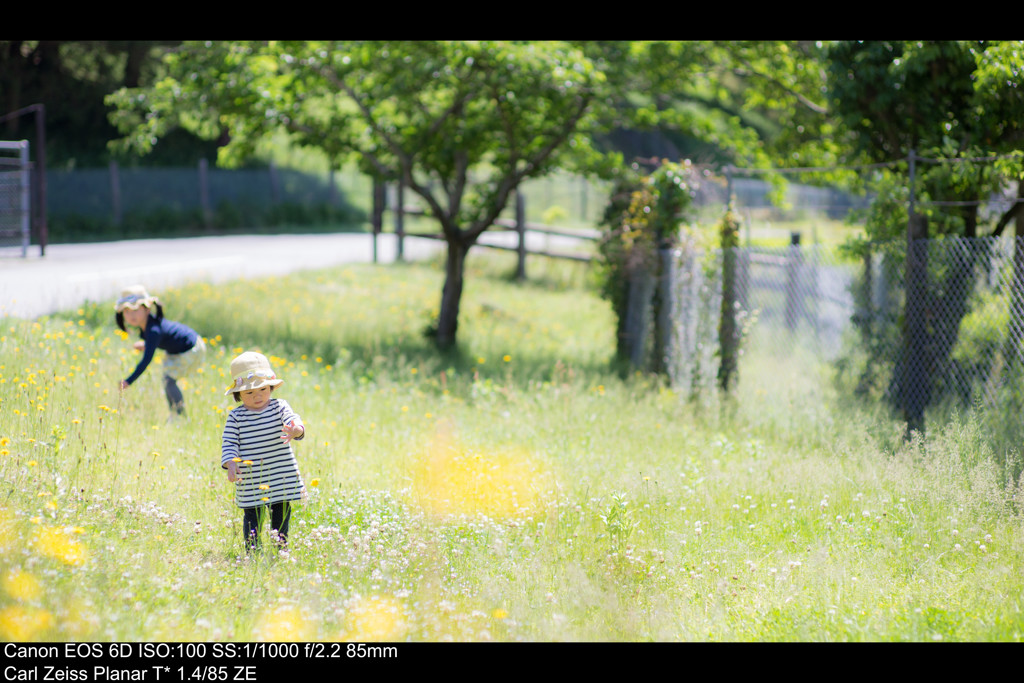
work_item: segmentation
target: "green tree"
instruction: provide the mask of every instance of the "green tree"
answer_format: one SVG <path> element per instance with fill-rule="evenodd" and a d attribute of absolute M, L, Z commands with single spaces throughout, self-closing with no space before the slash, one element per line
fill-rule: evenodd
<path fill-rule="evenodd" d="M 581 43 L 581 47 L 606 72 L 612 97 L 610 129 L 657 130 L 680 141 L 680 153 L 697 163 L 724 164 L 753 168 L 823 165 L 835 162 L 842 147 L 827 107 L 825 43 L 802 41 L 607 41 Z"/>
<path fill-rule="evenodd" d="M 922 157 L 954 161 L 958 163 L 922 164 L 918 171 L 917 192 L 925 204 L 928 199 L 943 200 L 951 205 L 933 207 L 928 214 L 932 234 L 954 234 L 972 238 L 983 234 L 978 202 L 1020 176 L 1021 158 L 1009 159 L 1000 164 L 970 160 L 1021 151 L 1024 93 L 1020 92 L 1020 73 L 1024 59 L 1021 42 L 961 41 L 852 41 L 834 44 L 829 50 L 831 111 L 849 134 L 846 158 L 880 162 L 906 159 L 912 150 Z M 906 224 L 878 224 L 873 238 L 899 236 Z M 999 231 L 1020 208 L 1015 205 L 1008 215 L 994 217 L 991 233 Z"/>
<path fill-rule="evenodd" d="M 958 41 L 854 41 L 835 44 L 828 51 L 830 66 L 830 108 L 849 135 L 848 159 L 887 162 L 907 158 L 912 151 L 925 159 L 915 167 L 916 224 L 920 238 L 948 235 L 971 237 L 999 234 L 1021 207 L 989 219 L 979 212 L 984 200 L 1013 180 L 1019 184 L 1022 168 L 1020 120 L 1024 112 L 1019 80 L 1024 59 L 1020 42 Z M 974 288 L 974 266 L 982 253 L 973 249 L 956 268 L 920 268 L 936 284 L 917 297 L 909 296 L 904 339 L 917 334 L 925 335 L 923 358 L 897 357 L 889 393 L 901 403 L 910 429 L 923 429 L 923 412 L 942 373 L 924 372 L 924 368 L 947 368 Z M 882 180 L 879 204 L 867 226 L 871 240 L 902 238 L 911 219 L 892 184 L 908 186 L 908 168 L 905 164 L 876 175 Z M 925 309 L 945 311 L 920 330 L 909 324 Z M 928 258 L 924 246 L 914 246 L 918 265 Z M 991 163 L 992 154 L 1005 155 L 998 163 Z"/>
<path fill-rule="evenodd" d="M 251 154 L 260 137 L 283 127 L 297 143 L 323 150 L 333 164 L 353 154 L 365 171 L 383 180 L 400 180 L 422 200 L 431 216 L 438 221 L 447 243 L 446 275 L 435 332 L 437 345 L 444 350 L 455 345 L 467 253 L 505 208 L 521 182 L 560 168 L 601 166 L 603 157 L 593 150 L 589 136 L 596 123 L 604 76 L 581 51 L 565 43 L 378 41 L 352 42 L 188 42 L 166 57 L 167 77 L 149 88 L 122 90 L 110 99 L 118 111 L 115 118 L 128 146 L 144 151 L 177 126 L 204 136 L 228 141 L 219 154 L 221 163 L 237 163 Z"/>
<path fill-rule="evenodd" d="M 0 126 L 3 137 L 35 139 L 35 117 L 9 115 L 39 103 L 45 106 L 46 159 L 51 167 L 93 167 L 106 165 L 110 159 L 109 141 L 118 137 L 118 132 L 108 119 L 109 110 L 104 100 L 107 95 L 121 87 L 134 87 L 153 80 L 160 65 L 159 56 L 170 43 L 158 41 L 0 41 L 0 116 L 8 117 Z M 174 146 L 166 145 L 148 159 L 150 163 L 194 163 L 201 155 L 213 153 L 215 147 L 184 135 L 177 135 Z M 138 161 L 126 158 L 121 161 Z"/>

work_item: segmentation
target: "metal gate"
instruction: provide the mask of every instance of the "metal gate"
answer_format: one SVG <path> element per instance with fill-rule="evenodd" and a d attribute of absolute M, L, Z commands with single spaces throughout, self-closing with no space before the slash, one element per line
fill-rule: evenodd
<path fill-rule="evenodd" d="M 0 247 L 21 246 L 22 257 L 26 257 L 30 239 L 30 226 L 31 220 L 29 143 L 25 141 L 9 142 L 0 140 Z"/>

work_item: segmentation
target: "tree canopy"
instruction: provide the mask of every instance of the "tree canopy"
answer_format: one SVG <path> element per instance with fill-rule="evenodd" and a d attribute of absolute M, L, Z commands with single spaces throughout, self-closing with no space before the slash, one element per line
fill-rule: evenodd
<path fill-rule="evenodd" d="M 149 88 L 120 90 L 111 100 L 119 109 L 115 121 L 128 134 L 124 144 L 145 152 L 162 136 L 179 126 L 208 138 L 219 137 L 227 142 L 220 152 L 221 163 L 236 163 L 250 154 L 260 137 L 282 127 L 291 133 L 296 143 L 321 149 L 336 162 L 351 155 L 375 178 L 403 181 L 439 223 L 448 245 L 448 265 L 436 331 L 438 345 L 445 348 L 455 345 L 465 257 L 469 249 L 506 207 L 514 191 L 525 179 L 544 175 L 557 168 L 596 167 L 605 157 L 594 150 L 590 141 L 604 77 L 581 50 L 567 43 L 371 41 L 270 41 L 262 42 L 188 42 L 166 57 L 167 76 Z"/>
<path fill-rule="evenodd" d="M 3 137 L 35 139 L 35 118 L 11 115 L 32 105 L 41 104 L 46 107 L 46 158 L 52 167 L 93 167 L 106 165 L 112 156 L 107 142 L 117 137 L 118 132 L 108 119 L 108 108 L 103 99 L 119 87 L 134 87 L 153 82 L 161 66 L 160 57 L 164 49 L 179 41 L 11 41 L 0 41 L 0 115 L 8 118 L 0 125 Z M 193 164 L 197 158 L 210 154 L 216 147 L 179 131 L 172 135 L 170 141 L 146 159 L 149 164 Z"/>
<path fill-rule="evenodd" d="M 138 88 L 123 88 L 110 98 L 124 148 L 144 152 L 179 128 L 219 142 L 221 164 L 238 164 L 250 155 L 263 135 L 286 129 L 295 143 L 321 149 L 334 164 L 352 157 L 378 179 L 402 180 L 438 222 L 448 243 L 447 277 L 435 333 L 442 348 L 455 344 L 464 260 L 469 249 L 505 208 L 521 181 L 563 168 L 611 173 L 623 165 L 611 141 L 615 130 L 654 130 L 680 141 L 687 152 L 706 154 L 710 162 L 748 168 L 829 168 L 813 176 L 822 182 L 856 178 L 848 165 L 905 158 L 909 152 L 967 159 L 986 151 L 1009 155 L 1021 145 L 1021 41 L 864 42 L 780 41 L 252 41 L 206 42 L 186 42 L 167 52 L 160 79 Z M 1012 157 L 994 166 L 932 167 L 921 176 L 925 195 L 972 202 L 1020 175 L 1020 162 Z M 962 208 L 935 213 L 938 230 L 976 234 L 977 210 Z M 898 212 L 880 213 L 889 216 L 887 231 L 898 230 Z"/>

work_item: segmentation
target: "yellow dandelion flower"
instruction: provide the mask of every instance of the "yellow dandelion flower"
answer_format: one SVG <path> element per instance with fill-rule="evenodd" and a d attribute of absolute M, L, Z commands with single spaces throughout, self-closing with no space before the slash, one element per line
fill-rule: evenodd
<path fill-rule="evenodd" d="M 384 596 L 376 596 L 357 600 L 350 608 L 347 620 L 346 640 L 359 642 L 368 641 L 377 641 L 392 642 L 400 640 L 408 629 L 408 621 L 401 603 L 395 598 Z"/>
<path fill-rule="evenodd" d="M 429 512 L 437 516 L 485 514 L 492 518 L 509 518 L 530 514 L 541 501 L 540 495 L 546 476 L 541 462 L 529 453 L 517 448 L 492 449 L 487 453 L 460 444 L 444 432 L 445 426 L 439 424 L 439 431 L 426 450 L 412 462 L 411 480 L 413 485 L 413 494 L 418 503 Z"/>
<path fill-rule="evenodd" d="M 315 637 L 314 627 L 297 606 L 282 606 L 267 615 L 257 626 L 255 630 L 256 640 L 274 642 L 307 641 Z"/>
<path fill-rule="evenodd" d="M 320 482 L 319 478 L 315 478 L 310 481 L 310 486 L 314 488 L 318 487 L 320 483 Z"/>
<path fill-rule="evenodd" d="M 42 591 L 41 585 L 37 579 L 31 574 L 22 570 L 18 570 L 4 575 L 2 582 L 3 588 L 5 592 L 16 600 L 27 602 L 37 599 L 41 595 Z"/>
<path fill-rule="evenodd" d="M 511 356 L 507 354 L 504 356 L 503 357 L 503 361 L 507 363 L 511 361 Z"/>
<path fill-rule="evenodd" d="M 53 623 L 53 617 L 45 610 L 25 607 L 20 605 L 11 605 L 0 610 L 0 639 L 9 642 L 22 642 L 35 640 L 37 635 L 51 627 Z"/>
<path fill-rule="evenodd" d="M 261 490 L 269 490 L 269 485 L 265 484 L 261 484 L 257 487 Z"/>
<path fill-rule="evenodd" d="M 33 542 L 33 546 L 40 554 L 60 561 L 70 565 L 82 565 L 87 557 L 87 551 L 83 544 L 71 538 L 63 529 L 52 527 L 41 527 L 36 533 Z"/>
<path fill-rule="evenodd" d="M 508 618 L 508 613 L 505 609 L 501 608 L 497 608 L 492 611 L 492 617 L 495 619 L 502 620 Z"/>
<path fill-rule="evenodd" d="M 244 460 L 243 462 L 242 460 L 242 464 L 247 466 L 251 466 L 253 465 L 253 461 L 251 460 Z"/>

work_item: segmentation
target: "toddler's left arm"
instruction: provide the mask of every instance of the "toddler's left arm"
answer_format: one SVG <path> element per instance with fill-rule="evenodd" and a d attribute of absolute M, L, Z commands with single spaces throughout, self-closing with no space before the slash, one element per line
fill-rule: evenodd
<path fill-rule="evenodd" d="M 301 418 L 291 407 L 286 400 L 279 399 L 279 403 L 280 413 L 283 425 L 282 430 L 283 434 L 281 438 L 284 443 L 288 443 L 292 440 L 301 440 L 305 435 L 305 430 L 303 422 Z"/>
<path fill-rule="evenodd" d="M 304 426 L 301 421 L 297 416 L 290 421 L 284 424 L 281 432 L 285 434 L 281 437 L 284 443 L 287 443 L 294 439 L 299 441 L 303 438 L 305 433 Z"/>

